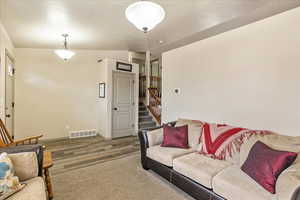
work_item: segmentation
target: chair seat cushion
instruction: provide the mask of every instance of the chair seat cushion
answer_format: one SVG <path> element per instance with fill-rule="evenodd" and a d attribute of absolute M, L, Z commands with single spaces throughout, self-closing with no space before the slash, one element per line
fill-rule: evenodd
<path fill-rule="evenodd" d="M 174 166 L 173 165 L 173 160 L 178 157 L 191 153 L 196 151 L 196 150 L 191 148 L 187 149 L 178 148 L 168 147 L 162 147 L 159 145 L 155 145 L 157 146 L 153 146 L 147 149 L 147 157 L 151 158 L 152 159 L 170 167 Z"/>
<path fill-rule="evenodd" d="M 241 200 L 239 199 L 248 200 L 272 200 L 275 196 L 266 190 L 246 174 L 236 165 L 233 165 L 223 170 L 213 178 L 212 184 L 214 192 L 228 200 Z"/>
<path fill-rule="evenodd" d="M 43 178 L 39 177 L 35 177 L 35 178 L 30 179 L 23 183 L 26 183 L 26 186 L 20 191 L 9 197 L 8 200 L 47 200 L 45 184 Z"/>
<path fill-rule="evenodd" d="M 173 161 L 173 166 L 174 170 L 187 177 L 197 182 L 206 187 L 211 189 L 212 187 L 212 180 L 215 175 L 225 168 L 233 164 L 229 163 L 230 162 L 215 159 L 202 155 L 198 153 L 193 153 L 177 158 Z"/>

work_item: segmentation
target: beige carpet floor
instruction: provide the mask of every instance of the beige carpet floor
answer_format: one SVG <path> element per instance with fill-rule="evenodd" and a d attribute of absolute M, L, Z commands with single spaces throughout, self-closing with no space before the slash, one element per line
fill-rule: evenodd
<path fill-rule="evenodd" d="M 54 174 L 52 176 L 54 191 L 54 200 L 192 200 L 192 198 L 171 184 L 164 180 L 153 172 L 143 170 L 140 164 L 140 159 L 139 152 L 134 153 L 134 154 L 121 158 L 81 168 Z"/>

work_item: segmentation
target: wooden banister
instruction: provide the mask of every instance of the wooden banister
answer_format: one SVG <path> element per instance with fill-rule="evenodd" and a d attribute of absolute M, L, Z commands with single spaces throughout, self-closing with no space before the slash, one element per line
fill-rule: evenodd
<path fill-rule="evenodd" d="M 149 91 L 150 97 L 151 97 L 156 101 L 156 105 L 161 105 L 161 98 L 156 94 L 157 92 L 157 88 L 150 88 L 148 89 Z"/>
<path fill-rule="evenodd" d="M 150 105 L 148 107 L 149 110 L 152 114 L 158 123 L 161 124 L 161 113 L 157 113 L 157 109 L 161 109 L 158 107 L 161 106 L 161 99 L 158 95 L 158 91 L 157 88 L 148 88 L 150 97 L 151 98 L 156 102 L 152 103 L 154 102 L 150 102 Z M 156 106 L 156 110 L 155 108 Z"/>

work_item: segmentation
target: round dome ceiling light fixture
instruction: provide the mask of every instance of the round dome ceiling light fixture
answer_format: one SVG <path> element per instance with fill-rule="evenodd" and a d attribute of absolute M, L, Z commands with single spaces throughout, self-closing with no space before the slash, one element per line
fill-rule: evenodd
<path fill-rule="evenodd" d="M 125 14 L 127 19 L 138 29 L 146 33 L 155 28 L 158 24 L 162 22 L 165 17 L 165 11 L 160 5 L 150 1 L 140 1 L 132 4 L 126 9 Z"/>

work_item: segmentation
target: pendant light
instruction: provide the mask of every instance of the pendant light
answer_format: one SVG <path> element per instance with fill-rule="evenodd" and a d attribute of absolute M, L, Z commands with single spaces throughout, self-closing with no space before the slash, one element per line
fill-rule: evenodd
<path fill-rule="evenodd" d="M 59 57 L 65 61 L 69 60 L 69 59 L 75 55 L 75 52 L 68 50 L 67 41 L 67 37 L 70 35 L 66 34 L 61 35 L 64 37 L 64 49 L 61 49 L 55 50 L 55 52 Z"/>
<path fill-rule="evenodd" d="M 146 33 L 151 30 L 157 25 L 162 22 L 165 17 L 165 11 L 160 5 L 150 1 L 140 1 L 132 4 L 126 9 L 125 14 L 128 20 L 140 30 Z"/>

